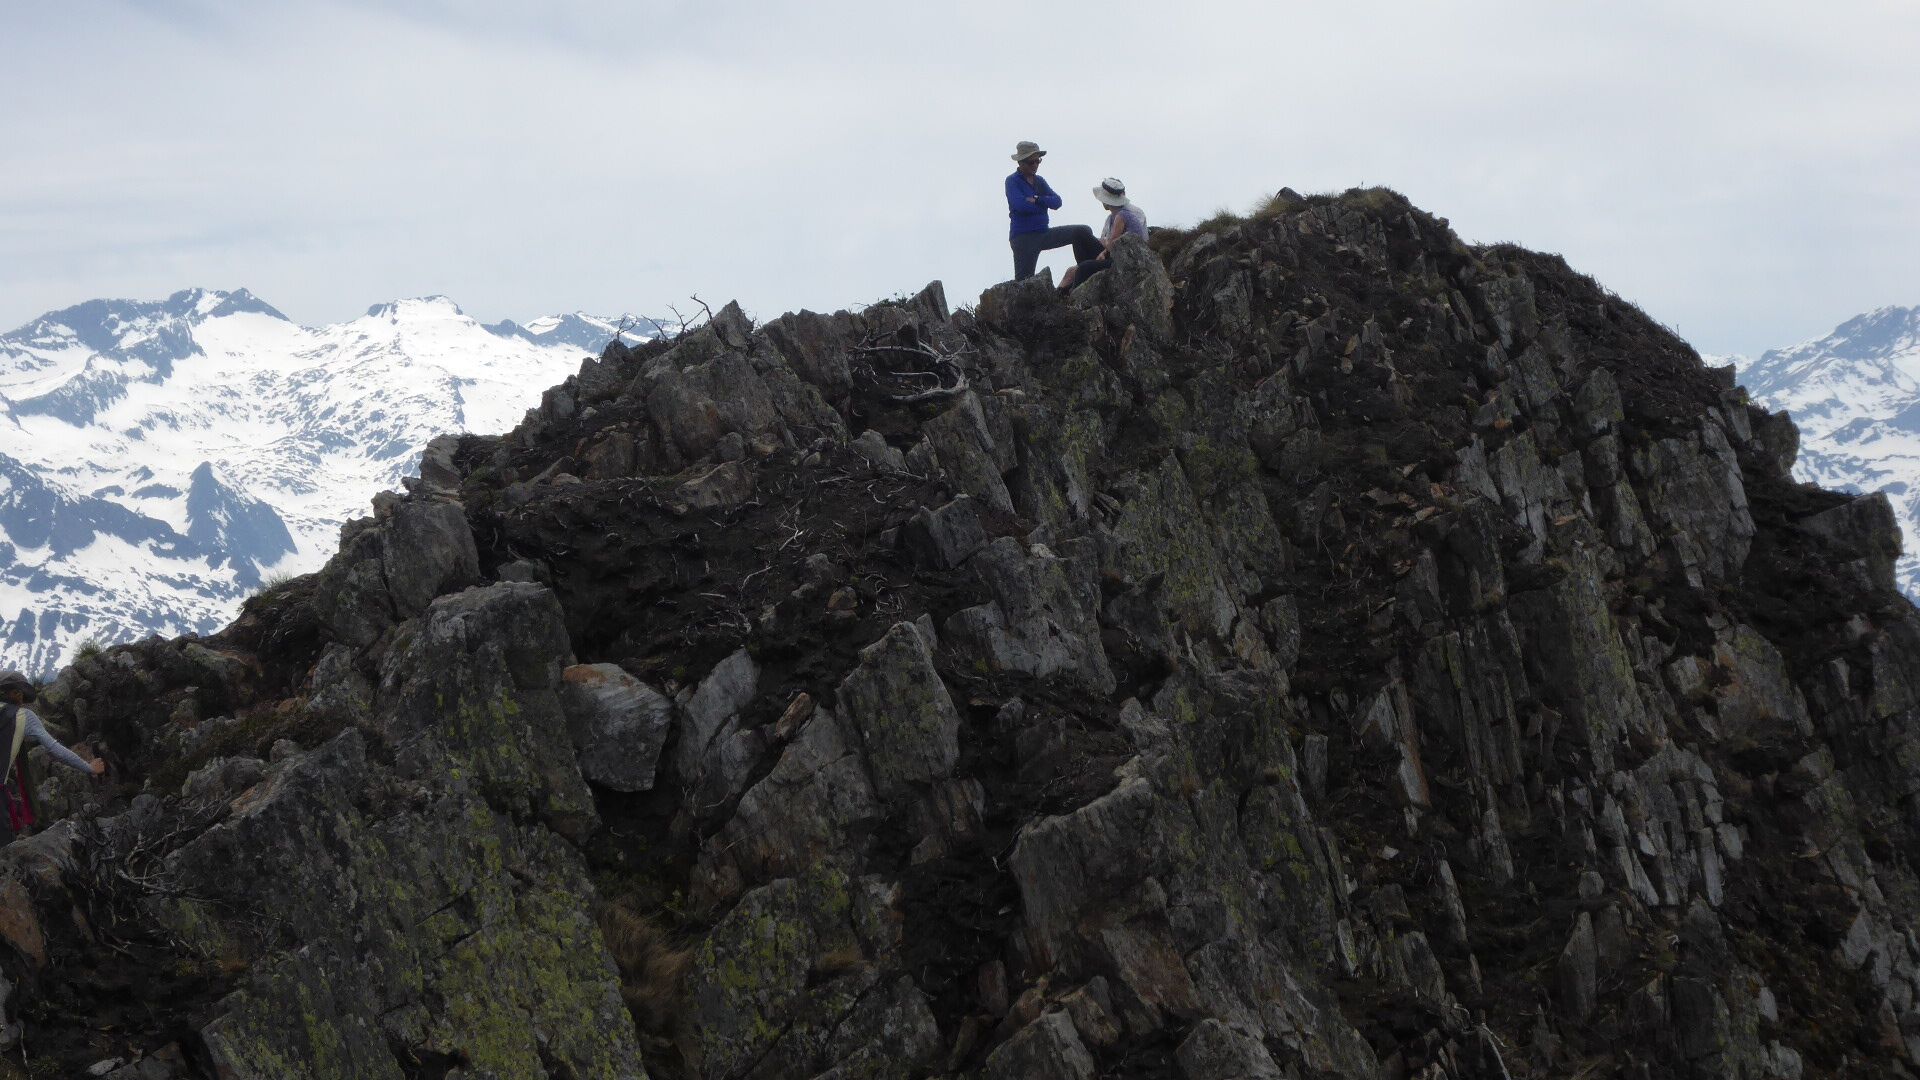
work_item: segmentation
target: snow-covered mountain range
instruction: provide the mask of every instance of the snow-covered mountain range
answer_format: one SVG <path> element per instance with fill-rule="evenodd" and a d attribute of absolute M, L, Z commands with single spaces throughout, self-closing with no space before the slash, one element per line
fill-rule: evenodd
<path fill-rule="evenodd" d="M 48 314 L 0 338 L 0 666 L 47 674 L 89 638 L 106 643 L 219 628 L 268 575 L 311 571 L 333 553 L 342 521 L 366 513 L 369 497 L 414 471 L 427 440 L 450 431 L 506 431 L 554 384 L 615 336 L 617 321 L 578 313 L 483 326 L 443 296 L 378 304 L 348 323 L 303 328 L 249 293 L 193 290 L 154 302 L 97 300 Z"/>
<path fill-rule="evenodd" d="M 1905 553 L 1896 567 L 1901 589 L 1920 602 L 1920 307 L 1885 307 L 1847 320 L 1822 338 L 1766 352 L 1756 360 L 1731 357 L 1749 394 L 1772 410 L 1787 409 L 1802 433 L 1796 476 L 1828 488 L 1859 492 L 1885 491 L 1902 524 Z"/>

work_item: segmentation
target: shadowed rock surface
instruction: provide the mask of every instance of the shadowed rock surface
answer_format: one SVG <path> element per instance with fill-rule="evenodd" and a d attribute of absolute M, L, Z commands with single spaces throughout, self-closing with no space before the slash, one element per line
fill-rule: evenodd
<path fill-rule="evenodd" d="M 1910 1077 L 1919 1054 L 1920 619 L 1891 583 L 1898 538 L 1884 504 L 1795 485 L 1790 437 L 1680 341 L 1551 255 L 1469 246 L 1390 191 L 1280 201 L 1255 218 L 1120 246 L 1115 268 L 1063 300 L 1044 278 L 997 287 L 955 314 L 938 288 L 850 313 L 787 315 L 756 328 L 733 306 L 675 340 L 607 349 L 504 437 L 444 441 L 412 495 L 382 496 L 322 573 L 267 591 L 221 636 L 120 647 L 76 664 L 44 695 L 47 716 L 100 748 L 124 779 L 112 792 L 47 781 L 57 825 L 0 853 L 0 984 L 8 1036 L 61 1076 L 116 1058 L 109 1077 L 1227 1078 Z"/>

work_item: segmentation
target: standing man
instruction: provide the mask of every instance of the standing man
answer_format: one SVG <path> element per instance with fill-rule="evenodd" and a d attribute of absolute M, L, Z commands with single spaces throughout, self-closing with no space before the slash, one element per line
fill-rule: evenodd
<path fill-rule="evenodd" d="M 34 823 L 31 780 L 26 771 L 25 742 L 29 738 L 43 746 L 54 759 L 78 771 L 94 776 L 102 775 L 106 769 L 105 763 L 97 760 L 89 763 L 53 738 L 37 715 L 25 706 L 37 697 L 35 686 L 18 671 L 0 672 L 0 739 L 8 742 L 4 789 L 0 789 L 5 805 L 0 811 L 0 845 L 9 842 Z"/>
<path fill-rule="evenodd" d="M 1101 244 L 1087 225 L 1049 227 L 1048 211 L 1061 208 L 1062 200 L 1038 172 L 1045 151 L 1032 141 L 1020 141 L 1012 157 L 1018 167 L 1005 181 L 1010 220 L 1010 245 L 1013 252 L 1016 282 L 1034 275 L 1040 252 L 1072 244 L 1076 263 L 1098 258 Z"/>

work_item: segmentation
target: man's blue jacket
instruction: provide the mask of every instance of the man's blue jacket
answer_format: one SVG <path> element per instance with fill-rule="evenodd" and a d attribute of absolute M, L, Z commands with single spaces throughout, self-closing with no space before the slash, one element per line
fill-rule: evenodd
<path fill-rule="evenodd" d="M 1031 187 L 1017 170 L 1006 179 L 1005 185 L 1010 217 L 1010 236 L 1043 231 L 1049 227 L 1048 210 L 1061 208 L 1062 201 L 1043 178 L 1037 174 Z M 1026 199 L 1035 193 L 1041 196 L 1038 202 L 1029 203 Z"/>

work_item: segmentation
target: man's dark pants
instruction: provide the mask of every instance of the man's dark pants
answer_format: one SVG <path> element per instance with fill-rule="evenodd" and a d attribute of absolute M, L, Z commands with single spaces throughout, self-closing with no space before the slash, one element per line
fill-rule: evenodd
<path fill-rule="evenodd" d="M 1090 227 L 1085 225 L 1052 226 L 1044 231 L 1016 234 L 1009 238 L 1015 265 L 1015 280 L 1023 280 L 1035 274 L 1039 253 L 1072 244 L 1076 263 L 1096 258 L 1102 247 Z"/>

